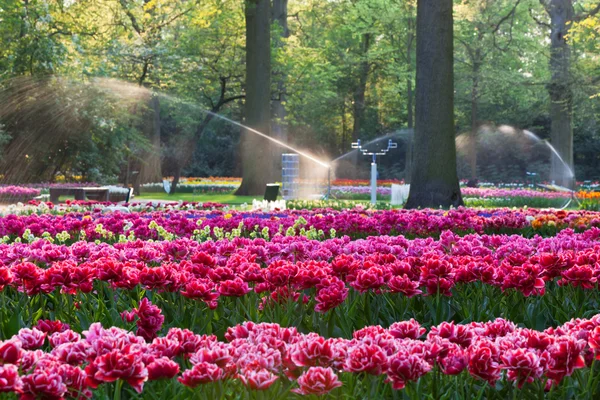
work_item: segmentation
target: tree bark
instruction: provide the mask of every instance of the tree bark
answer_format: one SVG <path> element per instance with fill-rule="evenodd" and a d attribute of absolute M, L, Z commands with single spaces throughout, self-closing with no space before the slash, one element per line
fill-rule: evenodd
<path fill-rule="evenodd" d="M 414 149 L 414 160 L 409 197 L 406 208 L 442 207 L 459 206 L 463 204 L 457 174 L 454 123 L 453 42 L 453 0 L 417 0 L 417 42 L 416 111 Z"/>
<path fill-rule="evenodd" d="M 246 36 L 246 82 L 245 121 L 246 125 L 270 136 L 270 119 L 271 114 L 270 103 L 271 70 L 270 19 L 270 0 L 245 0 Z M 242 182 L 235 194 L 242 195 L 259 195 L 264 193 L 266 183 L 273 174 L 272 146 L 269 141 L 247 130 L 242 133 L 241 147 L 242 155 Z"/>
<path fill-rule="evenodd" d="M 573 0 L 551 0 L 545 1 L 541 0 L 545 7 L 551 21 L 551 52 L 549 64 L 551 75 L 551 80 L 548 86 L 548 90 L 551 102 L 550 110 L 551 124 L 551 142 L 560 156 L 552 155 L 551 172 L 551 180 L 562 186 L 571 187 L 574 179 L 565 172 L 564 163 L 573 171 L 573 155 L 572 100 L 573 96 L 570 71 L 571 51 L 567 38 L 574 16 Z"/>

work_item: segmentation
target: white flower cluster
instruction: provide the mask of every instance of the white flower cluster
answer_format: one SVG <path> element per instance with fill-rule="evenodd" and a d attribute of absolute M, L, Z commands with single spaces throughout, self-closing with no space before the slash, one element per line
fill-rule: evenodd
<path fill-rule="evenodd" d="M 252 206 L 252 211 L 260 210 L 265 212 L 278 210 L 279 211 L 286 210 L 286 201 L 284 200 L 269 201 L 263 200 L 259 200 L 253 199 Z"/>

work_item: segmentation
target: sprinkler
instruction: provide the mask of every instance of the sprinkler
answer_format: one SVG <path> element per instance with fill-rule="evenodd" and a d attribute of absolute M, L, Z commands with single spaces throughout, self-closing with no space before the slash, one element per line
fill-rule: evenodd
<path fill-rule="evenodd" d="M 388 141 L 387 148 L 382 149 L 378 152 L 374 152 L 370 151 L 366 148 L 362 147 L 360 138 L 356 142 L 352 143 L 352 148 L 360 151 L 363 155 L 372 156 L 371 171 L 371 204 L 376 204 L 377 196 L 377 156 L 383 156 L 387 154 L 390 150 L 398 147 L 397 143 L 393 142 L 390 138 Z"/>

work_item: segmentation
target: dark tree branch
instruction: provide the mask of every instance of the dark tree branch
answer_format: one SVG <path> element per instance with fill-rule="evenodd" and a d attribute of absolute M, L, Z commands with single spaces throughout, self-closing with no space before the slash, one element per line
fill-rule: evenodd
<path fill-rule="evenodd" d="M 464 40 L 460 38 L 455 39 L 458 40 L 465 48 L 466 49 L 470 59 L 472 60 L 474 59 L 474 55 L 473 50 L 470 44 Z"/>
<path fill-rule="evenodd" d="M 201 91 L 203 96 L 207 99 L 210 104 L 211 108 L 214 108 L 215 106 L 214 102 L 211 96 L 209 96 L 206 92 L 204 88 L 202 88 Z"/>
<path fill-rule="evenodd" d="M 51 27 L 54 31 L 50 33 L 49 32 L 48 37 L 52 37 L 56 35 L 60 35 L 69 36 L 77 34 L 77 35 L 94 37 L 97 33 L 94 31 L 74 31 L 66 29 L 65 29 L 54 23 L 53 24 L 52 22 Z"/>
<path fill-rule="evenodd" d="M 244 95 L 239 95 L 235 96 L 228 98 L 225 99 L 220 102 L 220 106 L 219 108 L 231 102 L 242 99 L 245 99 L 246 96 Z"/>
<path fill-rule="evenodd" d="M 521 0 L 517 0 L 515 4 L 509 13 L 500 19 L 498 23 L 496 24 L 494 30 L 491 32 L 495 34 L 500 28 L 502 24 L 510 18 L 513 17 L 519 4 L 520 4 Z M 511 24 L 511 30 L 512 28 L 512 22 Z"/>
<path fill-rule="evenodd" d="M 517 0 L 513 7 L 508 14 L 501 18 L 493 31 L 492 31 L 494 47 L 502 51 L 506 51 L 511 44 L 513 40 L 513 33 L 514 21 L 516 13 L 516 10 L 522 0 Z M 497 38 L 496 34 L 499 30 L 503 23 L 508 20 L 510 18 L 509 35 L 509 39 L 505 46 L 501 47 L 497 42 Z"/>
<path fill-rule="evenodd" d="M 139 24 L 136 18 L 128 7 L 128 5 L 127 0 L 120 0 L 120 3 L 124 11 L 130 20 L 132 26 L 135 31 L 140 35 L 144 34 L 144 29 Z"/>
<path fill-rule="evenodd" d="M 145 60 L 144 63 L 142 73 L 138 81 L 139 86 L 142 86 L 145 80 L 148 73 L 150 62 L 149 60 Z"/>
<path fill-rule="evenodd" d="M 574 22 L 579 22 L 584 20 L 597 14 L 600 12 L 600 0 L 595 7 L 596 8 L 594 8 L 588 12 L 579 15 L 574 18 Z"/>
<path fill-rule="evenodd" d="M 151 28 L 151 32 L 159 31 L 166 26 L 170 25 L 173 22 L 183 16 L 187 14 L 193 10 L 193 7 L 190 8 L 185 10 L 177 14 L 170 18 L 166 21 L 156 26 Z"/>
<path fill-rule="evenodd" d="M 533 10 L 534 9 L 529 8 L 529 13 L 533 20 L 540 26 L 550 29 L 552 28 L 550 24 L 539 19 L 534 15 Z"/>

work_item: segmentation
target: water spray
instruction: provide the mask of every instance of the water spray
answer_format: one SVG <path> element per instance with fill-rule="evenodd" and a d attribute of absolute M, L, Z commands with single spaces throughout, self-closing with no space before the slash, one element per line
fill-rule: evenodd
<path fill-rule="evenodd" d="M 372 156 L 371 171 L 371 204 L 376 204 L 377 196 L 377 155 L 382 156 L 386 155 L 390 150 L 398 147 L 397 143 L 393 142 L 390 138 L 388 141 L 387 148 L 382 149 L 378 152 L 371 152 L 366 148 L 362 146 L 360 138 L 357 141 L 352 143 L 352 148 L 360 151 L 363 155 Z"/>

